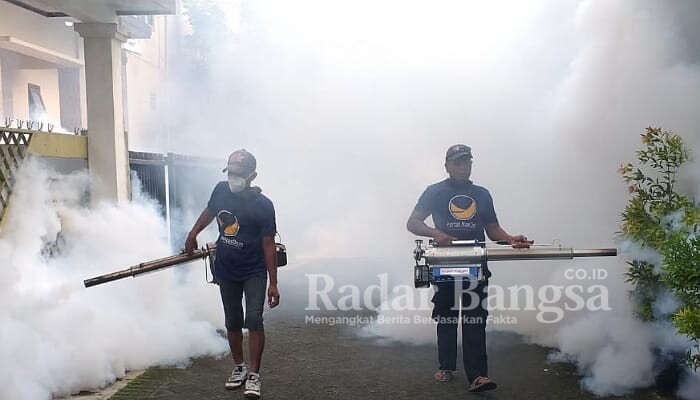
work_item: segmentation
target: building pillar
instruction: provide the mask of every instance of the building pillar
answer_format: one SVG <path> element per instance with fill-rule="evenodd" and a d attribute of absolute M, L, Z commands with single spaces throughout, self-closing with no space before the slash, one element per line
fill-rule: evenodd
<path fill-rule="evenodd" d="M 95 201 L 107 200 L 118 204 L 129 200 L 129 180 L 128 151 L 124 129 L 122 79 L 122 64 L 121 45 L 127 38 L 117 30 L 117 23 L 75 23 L 75 29 L 84 39 L 84 48 L 87 112 L 88 144 L 88 164 L 91 181 L 91 198 Z"/>
<path fill-rule="evenodd" d="M 77 128 L 83 128 L 81 112 L 81 88 L 82 84 L 81 79 L 80 68 L 58 68 L 60 108 L 60 122 L 62 127 L 69 131 L 73 131 Z"/>

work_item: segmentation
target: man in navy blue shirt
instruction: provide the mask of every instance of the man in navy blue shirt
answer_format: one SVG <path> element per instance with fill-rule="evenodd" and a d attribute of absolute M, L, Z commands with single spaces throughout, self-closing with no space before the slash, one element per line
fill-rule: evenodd
<path fill-rule="evenodd" d="M 206 207 L 188 235 L 184 249 L 190 254 L 197 246 L 196 236 L 216 218 L 219 234 L 216 246 L 215 279 L 219 286 L 224 309 L 228 340 L 235 366 L 225 385 L 226 389 L 237 389 L 245 384 L 244 396 L 250 398 L 258 398 L 262 395 L 259 371 L 265 340 L 262 315 L 264 306 L 268 274 L 270 281 L 267 290 L 268 303 L 271 308 L 279 304 L 280 295 L 277 286 L 277 271 L 276 250 L 274 238 L 276 231 L 275 214 L 272 202 L 257 188 L 249 185 L 256 176 L 256 160 L 252 154 L 244 150 L 237 150 L 231 154 L 223 171 L 228 173 L 228 179 L 217 184 Z M 249 329 L 249 347 L 250 367 L 246 366 L 243 358 L 242 339 L 242 328 Z M 245 315 L 241 304 L 245 295 Z"/>
<path fill-rule="evenodd" d="M 469 180 L 472 166 L 472 157 L 471 148 L 462 144 L 452 145 L 447 151 L 445 165 L 449 178 L 428 187 L 421 196 L 407 222 L 407 229 L 416 235 L 430 237 L 441 246 L 450 246 L 454 240 L 474 240 L 484 243 L 486 234 L 491 240 L 507 242 L 515 247 L 528 247 L 531 242 L 523 235 L 511 236 L 500 227 L 491 196 L 487 189 L 474 184 Z M 448 382 L 452 377 L 452 372 L 456 370 L 457 346 L 457 328 L 460 322 L 462 327 L 462 348 L 465 373 L 470 384 L 469 390 L 476 392 L 495 389 L 497 384 L 488 377 L 485 330 L 488 313 L 484 305 L 490 272 L 486 269 L 484 280 L 471 289 L 476 297 L 464 292 L 461 297 L 462 319 L 459 318 L 460 306 L 455 304 L 455 290 L 459 290 L 453 282 L 439 284 L 432 300 L 434 304 L 433 317 L 437 322 L 439 370 L 434 375 L 435 381 Z M 424 222 L 428 216 L 432 216 L 435 227 L 430 227 Z M 478 304 L 472 304 L 473 298 L 478 298 Z"/>

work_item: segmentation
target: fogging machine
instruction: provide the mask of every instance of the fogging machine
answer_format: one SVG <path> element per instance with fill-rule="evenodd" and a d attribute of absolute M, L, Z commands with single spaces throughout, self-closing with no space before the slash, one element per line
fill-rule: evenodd
<path fill-rule="evenodd" d="M 416 264 L 414 268 L 414 284 L 416 288 L 428 287 L 433 284 L 458 280 L 473 280 L 482 281 L 486 279 L 485 272 L 488 262 L 493 261 L 570 259 L 581 257 L 593 257 L 616 256 L 618 250 L 613 248 L 593 249 L 583 249 L 565 248 L 553 245 L 524 248 L 513 248 L 509 246 L 486 247 L 484 243 L 473 240 L 463 240 L 453 241 L 451 246 L 439 246 L 431 239 L 427 248 L 423 248 L 423 240 L 415 240 L 416 247 L 413 251 Z M 505 242 L 496 242 L 501 246 Z"/>
<path fill-rule="evenodd" d="M 216 283 L 214 271 L 216 252 L 216 243 L 208 243 L 203 247 L 195 250 L 190 254 L 184 252 L 180 254 L 141 263 L 116 272 L 107 274 L 84 280 L 84 284 L 86 288 L 105 283 L 129 277 L 133 277 L 171 267 L 181 264 L 200 259 L 204 260 L 206 266 L 212 275 L 212 279 L 207 281 L 211 283 Z M 276 243 L 277 266 L 280 267 L 287 265 L 287 261 L 286 246 L 281 243 Z"/>

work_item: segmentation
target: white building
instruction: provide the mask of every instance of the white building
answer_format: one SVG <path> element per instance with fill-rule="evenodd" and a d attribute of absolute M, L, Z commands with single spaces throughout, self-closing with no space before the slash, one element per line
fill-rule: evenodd
<path fill-rule="evenodd" d="M 0 0 L 0 124 L 13 120 L 13 127 L 17 128 L 18 120 L 24 121 L 22 128 L 29 128 L 27 121 L 34 121 L 31 128 L 37 129 L 40 121 L 45 129 L 51 122 L 54 131 L 87 129 L 87 151 L 93 198 L 121 202 L 129 198 L 128 131 L 144 124 L 145 119 L 158 106 L 160 86 L 166 77 L 168 38 L 173 30 L 167 18 L 161 15 L 176 14 L 177 0 Z"/>

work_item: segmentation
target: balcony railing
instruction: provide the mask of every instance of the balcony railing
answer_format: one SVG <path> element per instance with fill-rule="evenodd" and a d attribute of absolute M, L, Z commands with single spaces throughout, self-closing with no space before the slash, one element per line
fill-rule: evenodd
<path fill-rule="evenodd" d="M 9 206 L 9 201 L 15 181 L 15 174 L 28 153 L 29 145 L 34 131 L 14 128 L 0 127 L 0 221 L 1 223 Z"/>

